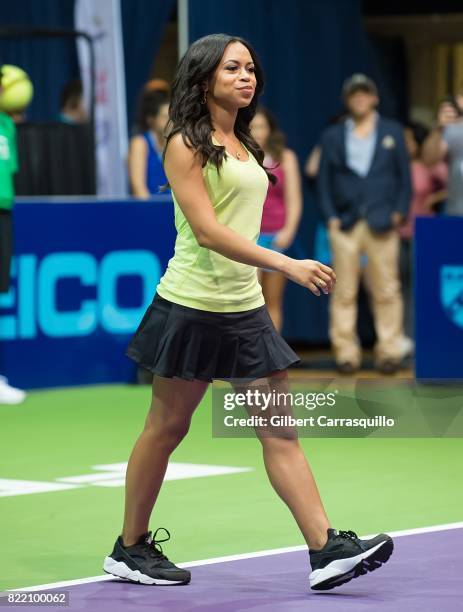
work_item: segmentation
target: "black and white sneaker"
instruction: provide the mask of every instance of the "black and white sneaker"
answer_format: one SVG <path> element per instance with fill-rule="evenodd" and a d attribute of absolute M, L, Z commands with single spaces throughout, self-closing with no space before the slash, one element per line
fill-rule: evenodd
<path fill-rule="evenodd" d="M 187 570 L 175 566 L 163 553 L 160 543 L 170 539 L 170 533 L 164 528 L 158 528 L 152 537 L 150 531 L 142 535 L 135 544 L 127 547 L 123 545 L 122 535 L 118 537 L 111 554 L 105 558 L 103 568 L 106 573 L 134 582 L 149 585 L 186 584 L 191 581 L 191 573 Z M 168 537 L 156 541 L 156 535 L 160 529 L 166 531 Z"/>
<path fill-rule="evenodd" d="M 328 590 L 345 583 L 378 568 L 389 559 L 393 550 L 393 541 L 391 537 L 385 534 L 380 534 L 368 540 L 360 540 L 353 531 L 337 531 L 333 529 L 327 529 L 328 541 L 322 549 L 309 552 L 312 571 L 309 576 L 310 587 L 314 590 Z"/>

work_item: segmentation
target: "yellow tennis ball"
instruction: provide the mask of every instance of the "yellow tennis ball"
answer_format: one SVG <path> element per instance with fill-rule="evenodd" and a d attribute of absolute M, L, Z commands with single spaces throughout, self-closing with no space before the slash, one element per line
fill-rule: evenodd
<path fill-rule="evenodd" d="M 33 86 L 26 72 L 17 66 L 9 65 L 3 65 L 1 68 L 2 76 L 0 86 L 0 110 L 9 113 L 19 112 L 25 109 L 31 102 L 33 95 Z"/>

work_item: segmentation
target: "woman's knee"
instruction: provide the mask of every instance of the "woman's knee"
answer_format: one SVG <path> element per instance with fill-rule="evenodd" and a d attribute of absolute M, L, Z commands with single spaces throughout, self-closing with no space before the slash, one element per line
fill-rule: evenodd
<path fill-rule="evenodd" d="M 148 434 L 153 437 L 153 443 L 172 449 L 172 450 L 176 448 L 188 433 L 191 421 L 191 418 L 181 418 L 170 416 L 165 418 L 151 419 L 147 418 L 144 431 Z"/>
<path fill-rule="evenodd" d="M 279 383 L 284 382 L 282 381 L 288 382 L 289 380 L 288 371 L 286 370 L 276 370 L 268 375 L 269 383 L 270 385 L 272 382 Z"/>

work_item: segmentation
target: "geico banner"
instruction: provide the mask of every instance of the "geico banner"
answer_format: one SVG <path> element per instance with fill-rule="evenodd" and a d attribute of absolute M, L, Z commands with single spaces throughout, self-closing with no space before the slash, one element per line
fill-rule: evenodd
<path fill-rule="evenodd" d="M 47 203 L 17 203 L 14 210 L 15 240 L 15 254 L 12 266 L 12 283 L 8 293 L 0 295 L 0 372 L 8 376 L 13 384 L 28 388 L 46 387 L 122 381 L 134 379 L 135 366 L 124 354 L 126 346 L 154 295 L 157 283 L 173 253 L 175 234 L 171 199 L 167 196 L 161 196 L 150 201 Z"/>
<path fill-rule="evenodd" d="M 439 217 L 437 218 L 417 218 L 416 223 L 414 256 L 415 278 L 415 323 L 416 345 L 416 378 L 463 381 L 463 217 Z"/>

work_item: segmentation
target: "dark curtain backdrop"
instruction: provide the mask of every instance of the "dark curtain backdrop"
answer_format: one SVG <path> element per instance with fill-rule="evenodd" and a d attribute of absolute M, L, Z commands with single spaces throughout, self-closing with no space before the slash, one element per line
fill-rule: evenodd
<path fill-rule="evenodd" d="M 190 42 L 206 34 L 221 32 L 239 35 L 249 40 L 256 50 L 263 64 L 266 77 L 265 91 L 262 100 L 277 116 L 288 140 L 288 144 L 298 155 L 301 167 L 312 148 L 319 140 L 320 134 L 329 119 L 342 109 L 340 92 L 343 80 L 353 72 L 367 72 L 378 80 L 378 63 L 372 55 L 362 22 L 361 1 L 354 0 L 238 0 L 228 3 L 211 0 L 190 0 Z M 301 287 L 289 282 L 286 290 L 284 335 L 289 339 L 306 342 L 323 343 L 327 342 L 327 298 L 323 296 L 317 298 Z M 312 188 L 305 182 L 304 193 L 304 213 L 297 239 L 289 254 L 298 258 L 313 258 L 314 232 L 320 217 Z"/>
<path fill-rule="evenodd" d="M 91 125 L 70 125 L 58 122 L 30 122 L 17 125 L 18 165 L 19 169 L 15 177 L 15 191 L 18 196 L 37 195 L 95 195 L 95 167 L 93 151 L 94 147 L 93 131 Z"/>
<path fill-rule="evenodd" d="M 405 44 L 403 39 L 399 37 L 383 37 L 370 34 L 369 38 L 372 54 L 372 72 L 378 84 L 381 95 L 381 101 L 380 110 L 385 116 L 392 117 L 404 123 L 408 121 L 409 108 L 408 89 L 408 75 Z"/>
<path fill-rule="evenodd" d="M 21 67 L 29 74 L 34 86 L 34 98 L 27 114 L 29 121 L 52 121 L 59 111 L 59 98 L 61 89 L 68 80 L 79 76 L 75 39 L 60 40 L 54 39 L 27 39 L 23 38 L 7 39 L 0 37 L 0 64 L 10 63 Z M 73 29 L 74 25 L 74 0 L 19 0 L 15 2 L 0 2 L 0 30 L 9 26 L 19 26 Z"/>
<path fill-rule="evenodd" d="M 127 110 L 129 127 L 133 122 L 136 105 L 139 93 L 144 84 L 148 80 L 154 57 L 159 47 L 165 26 L 169 19 L 175 5 L 175 0 L 121 0 L 121 16 L 122 20 L 127 101 Z"/>

